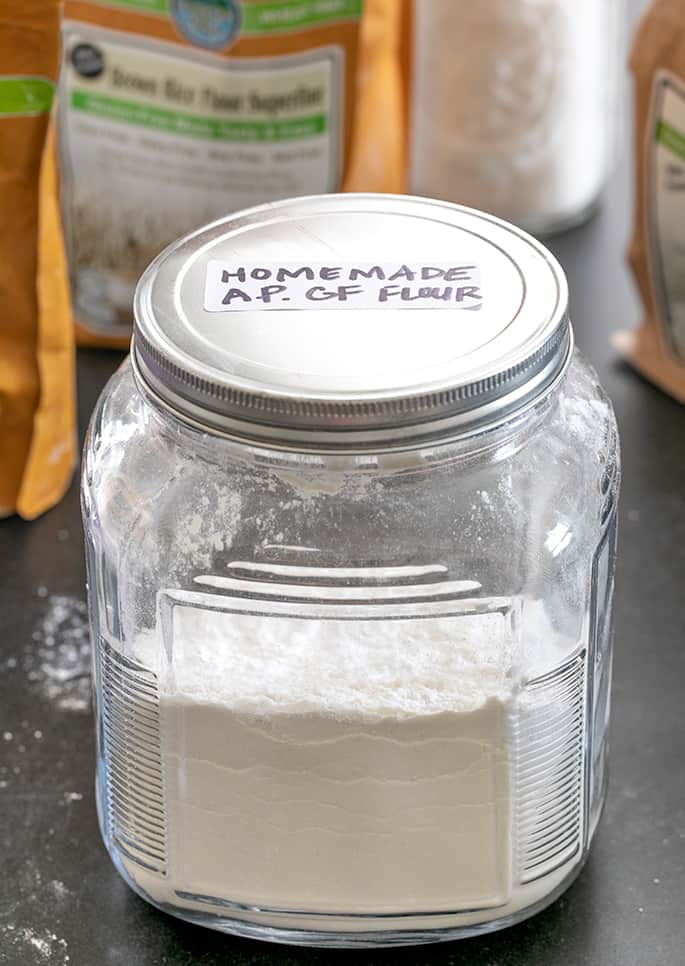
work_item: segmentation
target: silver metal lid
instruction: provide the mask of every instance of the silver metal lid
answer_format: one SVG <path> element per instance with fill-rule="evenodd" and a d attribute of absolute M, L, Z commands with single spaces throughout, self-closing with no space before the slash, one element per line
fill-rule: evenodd
<path fill-rule="evenodd" d="M 570 358 L 573 338 L 567 315 L 567 285 L 561 267 L 543 245 L 513 226 L 475 210 L 426 199 L 383 195 L 345 194 L 295 199 L 251 209 L 214 223 L 172 244 L 148 268 L 137 287 L 132 355 L 136 374 L 146 389 L 180 417 L 224 434 L 294 449 L 411 447 L 447 435 L 465 434 L 503 420 L 542 397 L 561 376 Z"/>

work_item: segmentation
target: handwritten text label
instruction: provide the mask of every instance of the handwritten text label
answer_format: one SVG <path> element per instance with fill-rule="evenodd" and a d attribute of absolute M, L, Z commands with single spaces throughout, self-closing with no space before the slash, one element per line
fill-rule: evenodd
<path fill-rule="evenodd" d="M 205 282 L 204 309 L 209 312 L 309 309 L 479 309 L 482 304 L 481 280 L 478 265 L 466 262 L 350 263 L 306 264 L 290 262 L 279 263 L 268 261 L 257 264 L 213 260 L 208 263 Z"/>

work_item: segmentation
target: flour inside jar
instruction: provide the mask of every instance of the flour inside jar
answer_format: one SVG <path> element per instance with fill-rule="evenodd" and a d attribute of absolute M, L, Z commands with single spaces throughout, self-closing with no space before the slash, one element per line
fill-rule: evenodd
<path fill-rule="evenodd" d="M 423 619 L 371 620 L 321 620 L 238 614 L 176 607 L 172 626 L 173 671 L 169 669 L 163 642 L 154 631 L 138 637 L 135 657 L 158 673 L 161 771 L 166 796 L 167 876 L 155 878 L 131 865 L 130 874 L 156 901 L 223 902 L 280 909 L 317 909 L 329 913 L 464 910 L 504 905 L 512 901 L 512 837 L 515 831 L 513 798 L 516 721 L 512 709 L 522 686 L 519 664 L 523 650 L 508 615 L 499 612 Z M 538 610 L 537 662 L 554 662 L 567 643 L 556 640 L 542 610 Z"/>

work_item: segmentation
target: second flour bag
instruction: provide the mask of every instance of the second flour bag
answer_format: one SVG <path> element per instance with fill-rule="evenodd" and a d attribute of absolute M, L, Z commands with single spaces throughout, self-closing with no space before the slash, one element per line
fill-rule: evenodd
<path fill-rule="evenodd" d="M 177 235 L 240 208 L 292 196 L 340 190 L 350 157 L 355 116 L 362 0 L 80 0 L 65 0 L 63 24 L 63 60 L 59 119 L 63 209 L 74 313 L 81 343 L 125 345 L 130 337 L 133 288 L 144 266 Z"/>

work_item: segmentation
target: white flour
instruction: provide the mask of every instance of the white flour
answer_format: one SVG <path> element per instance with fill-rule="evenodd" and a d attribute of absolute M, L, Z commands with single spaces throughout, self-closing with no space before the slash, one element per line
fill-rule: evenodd
<path fill-rule="evenodd" d="M 611 62 L 617 42 L 614 3 L 594 0 L 481 0 L 477 3 L 458 3 L 453 0 L 429 0 L 415 4 L 415 25 L 410 187 L 413 194 L 435 197 L 483 209 L 535 230 L 579 214 L 596 198 L 608 170 L 616 79 Z"/>
<path fill-rule="evenodd" d="M 60 930 L 66 912 L 73 907 L 75 897 L 62 881 L 44 879 L 38 866 L 31 858 L 27 858 L 14 875 L 4 903 L 0 903 L 0 965 L 15 966 L 18 962 L 39 966 L 69 966 L 70 961 L 67 940 L 53 930 Z"/>
<path fill-rule="evenodd" d="M 0 926 L 0 934 L 3 950 L 0 954 L 0 962 L 15 963 L 19 961 L 30 962 L 47 966 L 69 966 L 70 958 L 66 941 L 62 938 L 47 930 L 35 930 L 25 927 L 16 927 L 12 925 Z M 8 958 L 1 958 L 5 953 Z"/>
<path fill-rule="evenodd" d="M 505 911 L 532 901 L 529 886 L 512 895 L 511 710 L 520 685 L 520 662 L 549 668 L 570 647 L 555 637 L 541 611 L 537 612 L 537 630 L 524 649 L 517 641 L 516 620 L 499 613 L 414 620 L 365 621 L 311 620 L 229 614 L 177 607 L 174 616 L 173 669 L 169 671 L 162 647 L 152 632 L 136 640 L 136 658 L 159 673 L 161 696 L 161 742 L 166 801 L 168 862 L 166 879 L 123 860 L 131 877 L 154 901 L 194 905 L 177 897 L 178 892 L 273 908 L 331 912 L 414 912 L 501 907 Z"/>
<path fill-rule="evenodd" d="M 48 596 L 47 589 L 40 587 L 36 593 L 49 601 L 47 611 L 33 633 L 30 647 L 26 651 L 24 663 L 28 678 L 41 695 L 62 710 L 85 711 L 90 710 L 91 684 L 91 648 L 86 604 L 81 600 L 72 596 L 54 595 Z"/>

